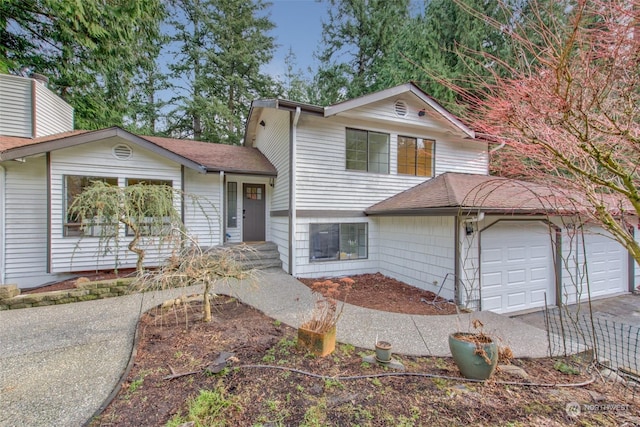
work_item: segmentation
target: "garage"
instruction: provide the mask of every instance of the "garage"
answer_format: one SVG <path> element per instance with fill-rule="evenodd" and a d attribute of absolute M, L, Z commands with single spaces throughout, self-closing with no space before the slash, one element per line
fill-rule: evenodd
<path fill-rule="evenodd" d="M 499 221 L 481 231 L 480 282 L 481 309 L 501 313 L 509 313 L 518 311 L 544 307 L 546 298 L 549 304 L 555 304 L 555 277 L 552 250 L 551 231 L 547 224 L 541 221 Z"/>
<path fill-rule="evenodd" d="M 587 229 L 580 237 L 585 240 L 583 245 L 581 239 L 574 239 L 576 246 L 574 253 L 581 254 L 578 264 L 572 274 L 573 278 L 584 277 L 582 273 L 585 259 L 582 255 L 586 252 L 587 271 L 589 278 L 589 284 L 592 298 L 617 294 L 629 291 L 628 264 L 628 253 L 624 247 L 610 237 L 608 233 L 598 226 Z M 577 292 L 575 283 L 580 280 L 572 280 L 563 280 L 568 303 L 576 302 L 578 292 L 583 300 L 588 297 L 587 286 L 587 280 L 582 280 L 582 290 Z"/>

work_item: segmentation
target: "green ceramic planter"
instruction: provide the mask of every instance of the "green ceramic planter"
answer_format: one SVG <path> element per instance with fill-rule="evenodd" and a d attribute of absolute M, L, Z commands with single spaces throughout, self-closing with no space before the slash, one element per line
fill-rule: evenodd
<path fill-rule="evenodd" d="M 387 363 L 391 361 L 392 348 L 391 344 L 385 341 L 378 341 L 375 345 L 375 356 L 377 361 L 381 363 Z"/>
<path fill-rule="evenodd" d="M 481 350 L 486 354 L 486 358 L 476 353 L 477 346 L 475 343 L 459 339 L 457 337 L 471 336 L 478 335 L 471 333 L 455 333 L 449 335 L 449 347 L 453 358 L 461 373 L 465 378 L 483 380 L 489 379 L 494 372 L 498 361 L 498 350 L 496 342 L 491 342 L 479 344 Z"/>

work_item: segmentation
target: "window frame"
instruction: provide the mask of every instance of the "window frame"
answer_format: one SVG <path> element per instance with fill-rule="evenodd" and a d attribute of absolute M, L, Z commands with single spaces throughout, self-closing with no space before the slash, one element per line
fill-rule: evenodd
<path fill-rule="evenodd" d="M 396 144 L 397 150 L 397 174 L 402 175 L 424 177 L 434 177 L 435 161 L 435 150 L 436 140 L 428 138 L 421 138 L 404 135 L 398 135 Z M 408 155 L 401 156 L 401 151 L 400 144 L 403 139 L 406 140 L 413 140 L 415 144 L 411 150 L 413 151 L 413 156 L 412 163 L 407 162 L 403 164 L 401 169 L 401 160 L 408 160 Z M 425 173 L 420 173 L 420 166 L 424 167 Z M 421 163 L 419 157 L 424 157 L 425 162 Z M 427 143 L 430 147 L 429 151 L 426 149 Z M 412 173 L 407 169 L 413 168 Z M 421 153 L 425 153 L 424 156 L 420 156 Z"/>
<path fill-rule="evenodd" d="M 361 260 L 368 259 L 368 223 L 364 222 L 354 222 L 352 223 L 313 223 L 309 224 L 309 262 L 341 261 L 350 260 Z M 327 234 L 325 241 L 321 241 L 319 234 Z M 327 246 L 326 251 L 322 246 Z"/>
<path fill-rule="evenodd" d="M 114 227 L 113 234 L 115 234 L 117 227 L 112 223 L 98 223 L 91 225 L 90 230 L 82 230 L 82 222 L 74 222 L 70 221 L 69 212 L 69 208 L 73 203 L 74 197 L 70 197 L 69 192 L 69 178 L 78 178 L 82 180 L 86 180 L 86 183 L 80 185 L 80 191 L 76 194 L 79 194 L 94 181 L 101 181 L 111 185 L 119 186 L 118 177 L 108 176 L 100 176 L 78 175 L 65 174 L 63 177 L 63 213 L 62 217 L 63 237 L 100 237 L 104 234 L 103 227 Z"/>
<path fill-rule="evenodd" d="M 347 127 L 345 130 L 345 169 L 349 171 L 359 171 L 371 173 L 386 174 L 390 174 L 390 157 L 391 135 L 388 133 Z M 381 136 L 386 137 L 385 146 L 387 152 L 373 152 L 371 148 L 381 144 L 372 137 Z M 358 133 L 367 138 L 350 138 L 350 134 L 354 134 Z M 366 168 L 358 167 L 354 167 L 358 164 Z M 366 147 L 358 146 L 364 144 Z M 363 155 L 366 159 L 362 159 Z"/>
<path fill-rule="evenodd" d="M 132 185 L 144 183 L 150 185 L 162 185 L 173 188 L 173 180 L 157 178 L 125 178 L 125 187 Z M 159 236 L 163 233 L 154 233 L 154 225 L 157 226 L 150 217 L 144 217 L 151 219 L 142 227 L 141 235 L 147 237 Z M 131 231 L 129 226 L 125 226 L 125 236 L 129 237 L 133 237 L 134 235 Z M 170 218 L 164 217 L 165 219 L 162 223 L 163 227 L 172 225 Z M 134 181 L 133 184 L 130 182 Z M 143 229 L 146 228 L 146 231 Z"/>
<path fill-rule="evenodd" d="M 227 228 L 238 228 L 238 222 L 237 218 L 238 214 L 238 183 L 234 181 L 228 181 L 227 184 Z"/>

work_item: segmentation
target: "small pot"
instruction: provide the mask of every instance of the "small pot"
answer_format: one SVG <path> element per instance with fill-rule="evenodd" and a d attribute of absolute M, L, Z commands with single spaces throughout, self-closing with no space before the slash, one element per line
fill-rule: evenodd
<path fill-rule="evenodd" d="M 390 343 L 385 341 L 378 341 L 375 345 L 375 356 L 377 361 L 383 363 L 387 363 L 391 361 L 391 355 L 392 353 L 391 349 L 392 347 Z"/>
<path fill-rule="evenodd" d="M 486 339 L 481 342 L 473 342 L 469 339 L 473 339 L 476 334 L 468 333 L 454 333 L 449 335 L 449 345 L 452 356 L 461 373 L 465 378 L 483 380 L 489 379 L 496 369 L 498 358 L 498 351 L 497 344 L 490 340 L 486 343 Z"/>

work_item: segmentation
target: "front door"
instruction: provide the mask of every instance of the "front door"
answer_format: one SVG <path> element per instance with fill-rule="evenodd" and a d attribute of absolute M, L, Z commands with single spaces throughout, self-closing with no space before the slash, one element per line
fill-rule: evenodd
<path fill-rule="evenodd" d="M 243 242 L 258 241 L 265 241 L 265 185 L 261 184 L 243 184 Z"/>

